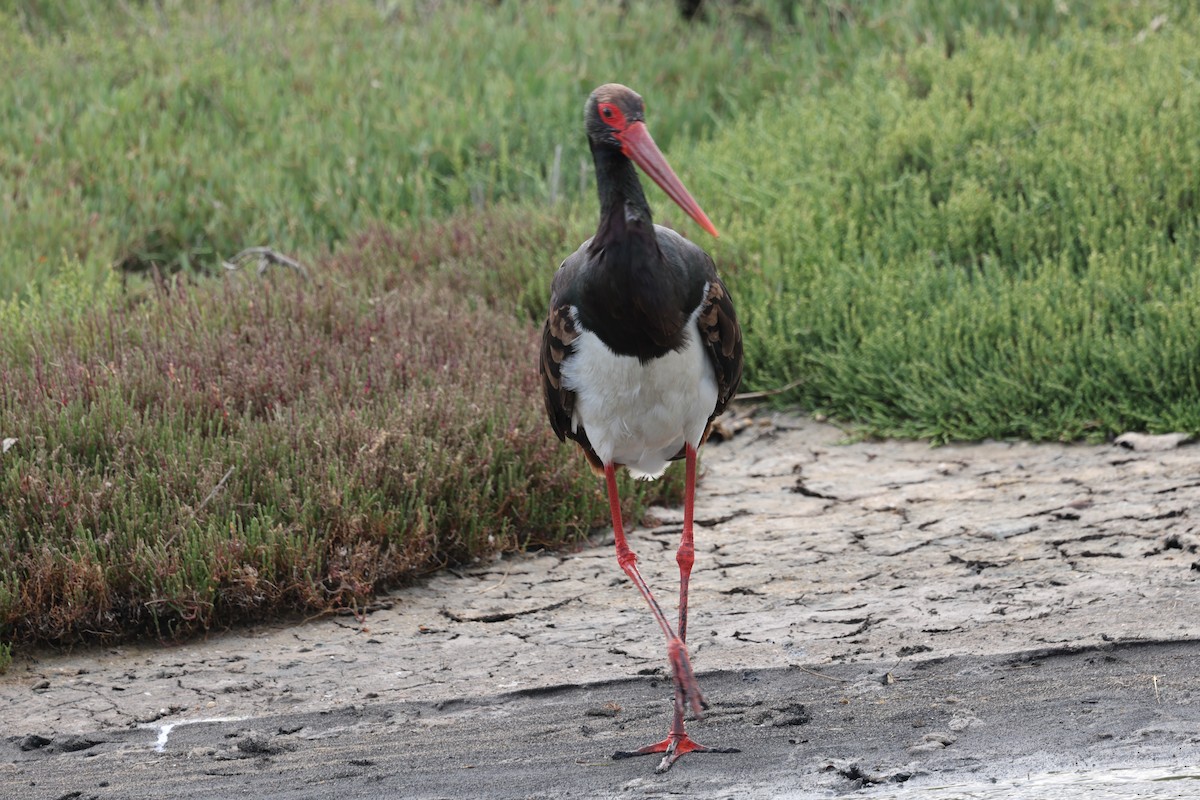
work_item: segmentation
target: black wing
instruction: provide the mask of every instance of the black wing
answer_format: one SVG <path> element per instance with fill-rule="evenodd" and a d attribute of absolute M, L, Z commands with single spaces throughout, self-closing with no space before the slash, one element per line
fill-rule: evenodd
<path fill-rule="evenodd" d="M 741 331 L 728 290 L 718 276 L 714 261 L 702 248 L 669 229 L 658 228 L 658 239 L 665 256 L 670 262 L 676 264 L 691 285 L 707 285 L 707 294 L 702 298 L 697 323 L 700 335 L 716 374 L 718 393 L 717 403 L 709 419 L 709 423 L 723 412 L 737 390 L 743 373 L 743 347 Z"/>
<path fill-rule="evenodd" d="M 571 351 L 574 341 L 578 335 L 578 330 L 571 316 L 568 303 L 551 308 L 543 330 L 539 369 L 542 380 L 545 405 L 551 426 L 560 440 L 565 440 L 571 432 L 571 423 L 575 400 L 575 393 L 564 388 L 562 384 L 562 364 Z"/>
<path fill-rule="evenodd" d="M 718 393 L 717 403 L 709 419 L 709 423 L 723 412 L 737 390 L 742 376 L 743 366 L 743 348 L 741 331 L 732 301 L 723 282 L 714 275 L 697 321 L 701 336 L 716 374 Z"/>
<path fill-rule="evenodd" d="M 560 268 L 551 287 L 551 306 L 543 331 L 539 362 L 539 371 L 542 381 L 545 408 L 552 428 L 560 440 L 572 439 L 579 444 L 594 471 L 602 473 L 604 466 L 594 451 L 583 428 L 573 429 L 573 414 L 576 396 L 574 392 L 564 388 L 562 381 L 562 364 L 572 351 L 574 341 L 580 334 L 579 328 L 571 312 L 572 304 L 564 300 L 558 290 L 571 270 L 569 258 Z M 572 258 L 581 257 L 578 252 Z"/>

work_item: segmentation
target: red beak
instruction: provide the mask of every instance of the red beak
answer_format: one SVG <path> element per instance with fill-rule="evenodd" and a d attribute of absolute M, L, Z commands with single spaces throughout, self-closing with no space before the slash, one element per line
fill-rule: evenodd
<path fill-rule="evenodd" d="M 706 231 L 717 238 L 718 232 L 697 202 L 690 194 L 672 169 L 655 143 L 644 123 L 637 120 L 616 136 L 622 142 L 622 152 L 636 164 L 681 208 Z"/>

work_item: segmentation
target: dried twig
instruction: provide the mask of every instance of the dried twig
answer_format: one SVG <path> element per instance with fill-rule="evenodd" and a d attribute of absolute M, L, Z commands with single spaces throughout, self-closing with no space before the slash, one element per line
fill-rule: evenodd
<path fill-rule="evenodd" d="M 561 161 L 563 148 L 561 143 L 555 145 L 554 159 L 552 164 L 550 182 L 550 193 L 549 201 L 552 206 L 557 203 L 560 195 L 561 171 Z"/>
<path fill-rule="evenodd" d="M 733 399 L 737 401 L 755 400 L 773 396 L 784 393 L 800 385 L 804 381 L 801 379 L 797 379 L 784 386 L 773 389 L 754 392 L 748 392 L 736 394 Z"/>
<path fill-rule="evenodd" d="M 197 515 L 215 496 L 221 489 L 231 475 L 235 471 L 235 467 L 230 467 L 216 485 L 195 509 L 192 515 Z"/>
<path fill-rule="evenodd" d="M 832 675 L 828 675 L 819 672 L 815 669 L 810 669 L 807 667 L 803 667 L 798 664 L 792 664 L 792 666 L 797 668 L 802 672 L 808 673 L 816 678 L 823 678 L 827 680 L 832 680 L 837 681 L 841 684 L 848 684 L 851 679 L 843 678 L 838 678 L 838 676 Z"/>
<path fill-rule="evenodd" d="M 512 567 L 512 563 L 510 561 L 506 568 L 504 574 L 498 582 L 492 585 L 480 589 L 472 590 L 471 594 L 480 594 L 492 591 L 504 585 L 510 575 Z"/>
<path fill-rule="evenodd" d="M 230 260 L 221 262 L 226 271 L 238 271 L 251 261 L 257 261 L 257 275 L 261 278 L 271 266 L 282 266 L 290 268 L 302 276 L 305 280 L 309 280 L 309 271 L 302 263 L 269 247 L 253 247 L 242 250 Z"/>
<path fill-rule="evenodd" d="M 216 495 L 222 488 L 234 471 L 236 467 L 231 466 L 204 499 L 191 511 L 193 520 L 199 515 L 199 513 Z M 166 548 L 172 544 L 178 536 L 179 532 L 178 530 L 163 542 L 163 547 Z"/>

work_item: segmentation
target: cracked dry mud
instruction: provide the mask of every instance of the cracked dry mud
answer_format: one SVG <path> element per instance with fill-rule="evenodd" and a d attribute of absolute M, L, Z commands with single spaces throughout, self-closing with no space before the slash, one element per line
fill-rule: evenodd
<path fill-rule="evenodd" d="M 988 442 L 932 448 L 923 442 L 846 442 L 840 430 L 804 417 L 758 419 L 730 443 L 706 447 L 697 510 L 697 556 L 691 591 L 690 649 L 710 710 L 688 729 L 701 742 L 742 748 L 740 755 L 688 755 L 666 775 L 655 775 L 653 759 L 608 760 L 608 754 L 662 738 L 671 698 L 662 638 L 614 561 L 610 533 L 577 552 L 531 553 L 443 573 L 387 597 L 361 621 L 349 616 L 245 629 L 177 647 L 145 645 L 20 656 L 0 685 L 4 745 L 0 768 L 3 797 L 458 797 L 793 796 L 941 785 L 955 778 L 986 780 L 1048 770 L 1156 765 L 1188 770 L 1200 755 L 1200 624 L 1195 602 L 1200 584 L 1200 448 L 1179 439 L 1144 437 L 1098 446 Z M 630 536 L 644 575 L 664 606 L 674 608 L 680 510 L 655 508 Z"/>

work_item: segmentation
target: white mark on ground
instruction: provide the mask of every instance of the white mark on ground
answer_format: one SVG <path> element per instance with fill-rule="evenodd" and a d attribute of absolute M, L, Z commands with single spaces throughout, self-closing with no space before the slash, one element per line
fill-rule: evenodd
<path fill-rule="evenodd" d="M 244 720 L 249 717 L 218 717 L 179 721 L 159 724 L 149 723 L 138 727 L 158 730 L 158 736 L 154 745 L 154 751 L 160 753 L 165 752 L 170 733 L 178 726 L 206 723 L 215 723 L 236 722 Z"/>

